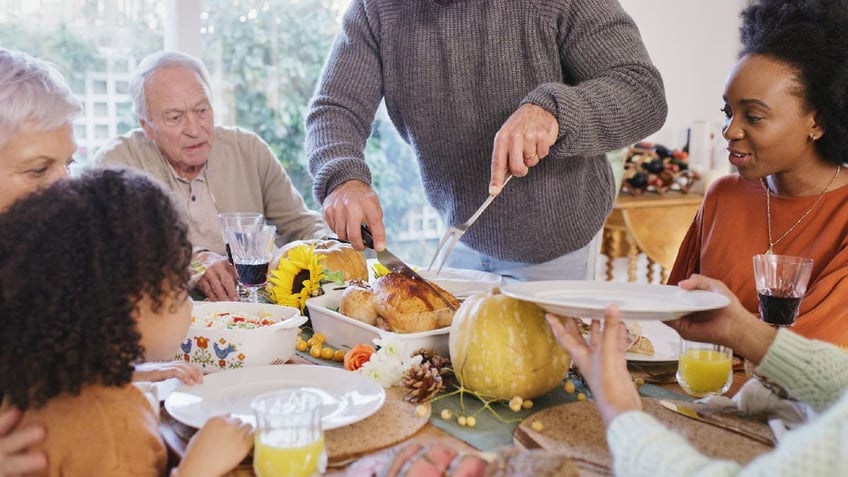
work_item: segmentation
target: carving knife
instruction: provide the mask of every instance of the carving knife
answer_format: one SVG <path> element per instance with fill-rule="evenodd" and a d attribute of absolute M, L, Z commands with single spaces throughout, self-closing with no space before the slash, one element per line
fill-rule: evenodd
<path fill-rule="evenodd" d="M 663 407 L 673 412 L 687 417 L 743 436 L 768 446 L 774 447 L 774 442 L 767 438 L 758 434 L 739 428 L 734 427 L 724 423 L 705 417 L 694 409 L 684 405 L 660 399 L 659 404 Z"/>
<path fill-rule="evenodd" d="M 383 265 L 393 272 L 402 274 L 413 280 L 419 281 L 433 291 L 445 304 L 449 308 L 454 311 L 458 308 L 449 300 L 436 288 L 428 281 L 422 277 L 395 255 L 389 252 L 387 248 L 382 251 L 376 251 L 378 261 Z M 365 224 L 361 224 L 361 230 L 363 241 L 366 247 L 374 249 L 373 237 Z"/>
<path fill-rule="evenodd" d="M 775 443 L 779 442 L 787 431 L 787 427 L 782 419 L 777 417 L 773 417 L 768 419 L 768 424 L 773 433 Z"/>

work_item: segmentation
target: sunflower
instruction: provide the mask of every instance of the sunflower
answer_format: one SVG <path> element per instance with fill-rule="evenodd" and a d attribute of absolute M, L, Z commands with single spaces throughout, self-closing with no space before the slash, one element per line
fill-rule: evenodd
<path fill-rule="evenodd" d="M 374 262 L 371 266 L 372 271 L 375 279 L 380 278 L 385 275 L 386 275 L 392 272 L 387 267 L 382 264 L 378 262 Z"/>
<path fill-rule="evenodd" d="M 298 308 L 303 312 L 305 307 L 305 303 L 308 298 L 319 295 L 321 291 L 321 282 L 324 278 L 324 270 L 321 262 L 326 258 L 315 254 L 315 244 L 309 245 L 304 244 L 290 250 L 285 256 L 281 257 L 277 268 L 272 271 L 267 288 L 273 302 L 282 305 Z"/>

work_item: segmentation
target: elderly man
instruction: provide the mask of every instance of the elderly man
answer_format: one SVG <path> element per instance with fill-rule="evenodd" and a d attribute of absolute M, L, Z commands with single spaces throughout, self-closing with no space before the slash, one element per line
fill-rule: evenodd
<path fill-rule="evenodd" d="M 212 300 L 237 300 L 237 277 L 225 254 L 218 214 L 224 212 L 258 212 L 264 214 L 269 223 L 276 226 L 279 233 L 278 244 L 300 239 L 317 238 L 328 235 L 328 231 L 319 214 L 310 210 L 267 144 L 254 133 L 233 127 L 215 126 L 210 83 L 205 66 L 195 58 L 178 52 L 162 52 L 144 58 L 130 84 L 134 110 L 141 127 L 115 139 L 96 152 L 95 161 L 98 165 L 123 165 L 140 169 L 162 181 L 173 193 L 184 208 L 189 226 L 189 237 L 195 247 L 195 257 L 203 272 L 197 284 L 198 289 Z"/>

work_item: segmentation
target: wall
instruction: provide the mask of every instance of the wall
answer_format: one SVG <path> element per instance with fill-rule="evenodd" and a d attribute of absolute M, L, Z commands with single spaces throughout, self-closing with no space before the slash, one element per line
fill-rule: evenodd
<path fill-rule="evenodd" d="M 632 16 L 639 27 L 644 41 L 651 57 L 663 76 L 669 107 L 669 115 L 664 127 L 649 139 L 673 148 L 685 145 L 687 129 L 696 121 L 701 120 L 718 123 L 723 119 L 721 111 L 724 83 L 729 70 L 736 61 L 737 53 L 740 47 L 738 30 L 740 25 L 739 15 L 747 0 L 618 0 L 624 8 Z"/>

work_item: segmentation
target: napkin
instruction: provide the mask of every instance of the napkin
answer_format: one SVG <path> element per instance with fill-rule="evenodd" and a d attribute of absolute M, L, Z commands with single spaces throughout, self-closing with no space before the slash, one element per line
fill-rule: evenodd
<path fill-rule="evenodd" d="M 169 378 L 164 380 L 156 382 L 144 381 L 133 383 L 141 392 L 145 394 L 148 399 L 157 404 L 153 407 L 158 407 L 158 403 L 165 400 L 169 394 L 170 394 L 183 384 L 178 378 Z"/>
<path fill-rule="evenodd" d="M 761 380 L 755 377 L 748 380 L 731 399 L 724 396 L 711 396 L 697 401 L 715 409 L 735 408 L 745 415 L 763 414 L 782 419 L 789 428 L 795 427 L 813 418 L 816 414 L 814 410 L 804 403 L 790 399 L 783 399 L 779 397 L 771 390 L 763 384 Z"/>

